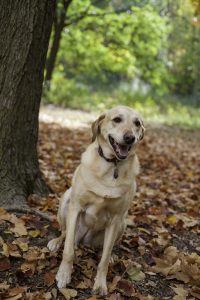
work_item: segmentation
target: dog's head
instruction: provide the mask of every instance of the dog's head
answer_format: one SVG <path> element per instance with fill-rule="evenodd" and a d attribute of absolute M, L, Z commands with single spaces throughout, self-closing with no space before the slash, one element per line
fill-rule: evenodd
<path fill-rule="evenodd" d="M 93 141 L 97 138 L 100 142 L 101 140 L 106 143 L 106 144 L 117 158 L 117 159 L 122 160 L 127 158 L 129 154 L 133 152 L 134 146 L 143 138 L 145 129 L 141 118 L 139 114 L 134 110 L 128 107 L 121 106 L 112 109 L 101 115 L 92 125 L 92 131 L 93 135 L 92 140 Z"/>

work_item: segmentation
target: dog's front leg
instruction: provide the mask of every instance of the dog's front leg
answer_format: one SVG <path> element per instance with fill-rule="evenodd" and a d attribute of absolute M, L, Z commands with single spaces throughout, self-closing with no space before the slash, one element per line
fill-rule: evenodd
<path fill-rule="evenodd" d="M 74 248 L 75 232 L 77 220 L 80 211 L 80 207 L 73 203 L 70 203 L 67 215 L 67 223 L 66 236 L 64 248 L 62 261 L 57 274 L 56 276 L 57 284 L 58 288 L 62 288 L 66 286 L 66 284 L 70 283 L 71 279 L 71 274 L 73 265 L 74 253 Z"/>
<path fill-rule="evenodd" d="M 106 278 L 110 259 L 112 250 L 117 237 L 118 236 L 119 228 L 120 221 L 121 221 L 119 217 L 114 217 L 110 225 L 106 228 L 105 233 L 103 249 L 102 257 L 98 266 L 97 273 L 95 280 L 95 283 L 93 288 L 93 292 L 97 294 L 104 295 L 108 294 L 107 293 L 107 287 Z"/>

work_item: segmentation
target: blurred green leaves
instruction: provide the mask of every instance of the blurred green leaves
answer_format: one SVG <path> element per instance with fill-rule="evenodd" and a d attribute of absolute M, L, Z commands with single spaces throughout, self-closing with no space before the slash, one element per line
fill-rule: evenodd
<path fill-rule="evenodd" d="M 71 25 L 64 30 L 61 44 L 57 60 L 57 68 L 60 63 L 64 64 L 63 77 L 69 78 L 72 77 L 82 82 L 89 84 L 93 84 L 97 81 L 110 82 L 112 78 L 119 79 L 125 78 L 128 80 L 138 76 L 153 85 L 159 85 L 164 84 L 164 80 L 166 68 L 159 63 L 158 56 L 167 38 L 168 29 L 165 18 L 160 17 L 155 9 L 149 5 L 141 7 L 132 7 L 126 11 L 121 13 L 115 13 L 112 8 L 108 6 L 107 10 L 91 6 L 85 17 L 79 22 Z M 73 1 L 70 9 L 69 14 L 73 15 L 78 9 L 82 10 L 83 6 L 78 8 L 79 1 Z M 86 6 L 89 5 L 89 1 L 84 1 Z M 160 76 L 160 80 L 156 79 Z"/>
<path fill-rule="evenodd" d="M 169 123 L 173 122 L 189 124 L 199 124 L 197 115 L 198 111 L 187 107 L 198 106 L 200 101 L 200 25 L 197 1 L 187 0 L 162 0 L 149 1 L 127 0 L 98 1 L 94 0 L 72 0 L 66 12 L 66 18 L 52 79 L 50 83 L 51 89 L 44 94 L 45 101 L 88 110 L 94 109 L 101 110 L 119 103 L 136 106 L 149 117 Z M 58 1 L 58 10 L 62 12 L 62 1 Z M 53 42 L 54 31 L 51 38 Z"/>

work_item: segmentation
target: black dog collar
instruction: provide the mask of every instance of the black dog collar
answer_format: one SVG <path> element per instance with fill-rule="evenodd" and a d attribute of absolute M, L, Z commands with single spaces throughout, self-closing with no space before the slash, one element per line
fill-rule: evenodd
<path fill-rule="evenodd" d="M 119 161 L 118 159 L 114 157 L 115 158 L 110 159 L 105 157 L 102 149 L 100 145 L 99 146 L 98 151 L 99 155 L 103 158 L 108 162 L 110 162 L 114 164 L 114 171 L 113 176 L 116 180 L 118 177 L 118 169 L 117 165 Z"/>

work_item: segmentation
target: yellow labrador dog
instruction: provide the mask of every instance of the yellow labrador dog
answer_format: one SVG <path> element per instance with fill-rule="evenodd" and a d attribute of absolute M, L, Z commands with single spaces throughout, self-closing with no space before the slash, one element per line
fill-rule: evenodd
<path fill-rule="evenodd" d="M 121 106 L 112 109 L 101 115 L 92 125 L 92 142 L 82 155 L 81 162 L 74 174 L 71 188 L 65 192 L 61 200 L 58 213 L 58 219 L 61 229 L 61 236 L 48 242 L 48 248 L 52 251 L 57 251 L 65 238 L 65 242 L 62 261 L 56 277 L 58 288 L 63 288 L 71 281 L 71 277 L 74 255 L 74 245 L 82 244 L 97 247 L 103 246 L 102 256 L 98 268 L 93 289 L 94 293 L 98 293 L 105 296 L 107 292 L 106 276 L 113 246 L 121 237 L 125 228 L 125 218 L 136 190 L 136 184 L 135 180 L 136 176 L 139 172 L 139 162 L 135 150 L 137 144 L 143 138 L 144 128 L 142 120 L 138 113 L 130 108 Z"/>

